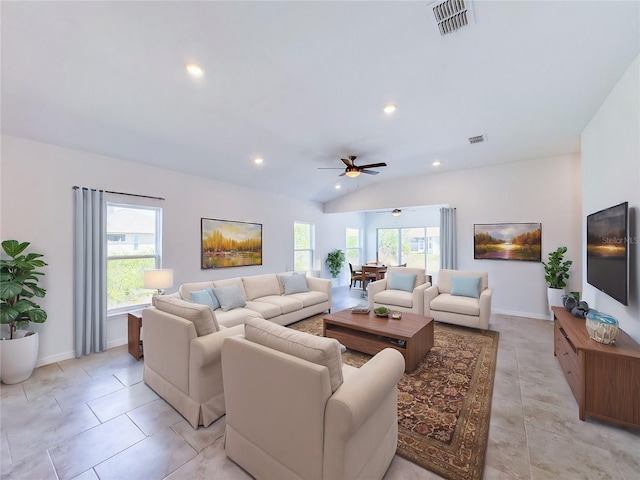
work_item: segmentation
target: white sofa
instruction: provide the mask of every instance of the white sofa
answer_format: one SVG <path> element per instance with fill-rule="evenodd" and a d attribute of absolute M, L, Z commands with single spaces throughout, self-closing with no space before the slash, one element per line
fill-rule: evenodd
<path fill-rule="evenodd" d="M 425 274 L 425 269 L 401 267 L 388 267 L 387 272 L 384 279 L 379 280 L 372 282 L 367 286 L 368 304 L 370 308 L 387 307 L 394 310 L 424 315 L 425 295 L 426 289 L 431 286 L 431 276 Z M 394 285 L 397 276 L 404 278 L 406 278 L 401 276 L 411 276 L 415 275 L 415 280 L 411 286 L 403 285 L 407 282 L 400 282 Z"/>
<path fill-rule="evenodd" d="M 181 285 L 179 291 L 181 298 L 191 301 L 191 292 L 209 288 L 226 287 L 232 285 L 237 285 L 246 301 L 246 306 L 226 311 L 219 308 L 214 311 L 218 324 L 228 327 L 244 323 L 247 318 L 255 317 L 264 318 L 281 325 L 286 325 L 323 312 L 331 309 L 331 280 L 313 277 L 305 277 L 309 292 L 286 294 L 281 277 L 290 277 L 292 272 L 277 274 L 266 274 L 204 282 L 186 283 Z"/>
<path fill-rule="evenodd" d="M 257 479 L 375 480 L 383 477 L 396 452 L 398 426 L 397 409 L 398 393 L 397 384 L 404 371 L 404 359 L 398 351 L 389 348 L 381 351 L 359 369 L 342 364 L 339 343 L 334 339 L 319 337 L 279 326 L 261 319 L 252 319 L 247 322 L 245 336 L 235 336 L 225 340 L 222 349 L 222 362 L 227 408 L 225 446 L 226 455 Z"/>
<path fill-rule="evenodd" d="M 244 333 L 244 322 L 250 318 L 266 318 L 273 322 L 285 325 L 331 309 L 331 283 L 329 279 L 306 278 L 309 291 L 285 295 L 281 279 L 276 273 L 209 282 L 188 283 L 181 286 L 180 293 L 156 297 L 154 306 L 144 309 L 142 313 L 144 344 L 144 382 L 185 417 L 195 429 L 200 425 L 207 426 L 225 413 L 225 405 L 221 361 L 221 347 L 225 338 Z M 189 301 L 191 292 L 210 287 L 222 286 L 237 285 L 247 302 L 244 307 L 225 311 Z"/>
<path fill-rule="evenodd" d="M 426 290 L 424 311 L 426 316 L 432 317 L 437 321 L 485 330 L 488 330 L 491 311 L 492 290 L 488 286 L 488 272 L 463 271 L 446 269 L 441 269 L 438 274 L 437 282 Z M 473 286 L 468 281 L 476 279 L 478 283 Z"/>

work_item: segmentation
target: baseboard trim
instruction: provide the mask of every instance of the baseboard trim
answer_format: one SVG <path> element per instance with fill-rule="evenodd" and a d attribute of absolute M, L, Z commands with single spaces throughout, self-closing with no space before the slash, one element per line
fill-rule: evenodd
<path fill-rule="evenodd" d="M 58 354 L 40 358 L 37 360 L 35 368 L 59 362 L 70 359 L 75 358 L 75 351 L 69 351 L 62 353 Z M 120 346 L 128 344 L 128 338 L 124 337 L 125 338 L 115 339 L 107 342 L 107 349 L 109 349 Z"/>
<path fill-rule="evenodd" d="M 508 310 L 500 309 L 492 309 L 492 313 L 506 315 L 544 320 L 550 321 L 553 320 L 550 314 L 544 315 L 544 314 L 528 312 L 524 312 Z"/>

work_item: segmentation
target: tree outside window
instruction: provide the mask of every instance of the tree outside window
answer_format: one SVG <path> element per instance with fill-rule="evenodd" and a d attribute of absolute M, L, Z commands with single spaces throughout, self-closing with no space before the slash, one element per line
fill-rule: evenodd
<path fill-rule="evenodd" d="M 294 271 L 299 272 L 305 272 L 313 270 L 314 250 L 314 224 L 299 222 L 294 222 Z"/>
<path fill-rule="evenodd" d="M 354 265 L 361 265 L 362 252 L 361 241 L 361 233 L 359 228 L 346 228 L 346 261 Z"/>

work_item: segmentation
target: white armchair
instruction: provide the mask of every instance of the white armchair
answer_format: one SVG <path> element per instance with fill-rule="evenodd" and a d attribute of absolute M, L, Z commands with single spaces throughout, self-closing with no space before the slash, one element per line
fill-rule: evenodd
<path fill-rule="evenodd" d="M 371 282 L 367 287 L 368 299 L 368 303 L 371 308 L 376 308 L 384 306 L 389 308 L 395 310 L 424 315 L 425 295 L 425 291 L 431 284 L 431 276 L 425 274 L 425 269 L 400 267 L 388 267 L 385 278 L 377 281 Z"/>
<path fill-rule="evenodd" d="M 222 362 L 226 409 L 226 455 L 257 479 L 352 479 L 373 480 L 382 478 L 393 458 L 397 447 L 397 384 L 404 370 L 404 358 L 394 349 L 384 349 L 359 369 L 341 364 L 340 344 L 335 340 L 293 330 L 262 319 L 249 319 L 245 325 L 245 335 L 226 338 L 222 348 Z"/>
<path fill-rule="evenodd" d="M 441 269 L 438 274 L 437 283 L 426 290 L 424 313 L 427 316 L 433 317 L 436 321 L 487 330 L 489 326 L 492 291 L 488 286 L 488 272 L 478 272 Z"/>

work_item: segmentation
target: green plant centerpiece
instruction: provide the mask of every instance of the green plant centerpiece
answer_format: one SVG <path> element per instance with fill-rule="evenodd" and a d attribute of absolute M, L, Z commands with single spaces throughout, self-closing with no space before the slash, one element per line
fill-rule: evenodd
<path fill-rule="evenodd" d="M 553 252 L 548 253 L 548 262 L 542 262 L 545 272 L 545 280 L 549 288 L 558 289 L 564 289 L 566 286 L 566 282 L 569 278 L 569 269 L 572 264 L 572 260 L 564 260 L 564 256 L 567 251 L 567 247 L 563 246 L 558 248 Z"/>
<path fill-rule="evenodd" d="M 48 265 L 42 259 L 43 255 L 38 253 L 23 253 L 31 243 L 27 242 L 20 243 L 16 240 L 4 240 L 1 245 L 4 252 L 9 258 L 0 260 L 0 324 L 8 324 L 10 329 L 10 339 L 14 339 L 18 328 L 28 327 L 29 322 L 42 323 L 46 321 L 48 315 L 31 299 L 35 297 L 44 298 L 46 290 L 38 286 L 39 278 L 45 274 L 37 269 Z"/>
<path fill-rule="evenodd" d="M 345 255 L 343 251 L 339 249 L 336 249 L 328 254 L 325 263 L 328 268 L 332 278 L 336 278 L 341 272 L 345 262 Z"/>

